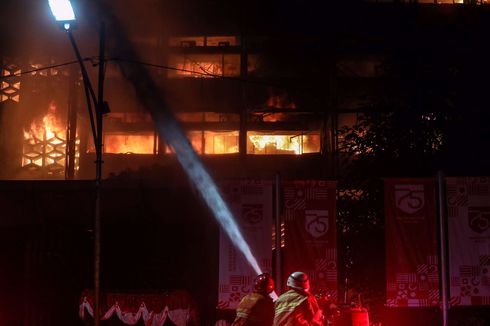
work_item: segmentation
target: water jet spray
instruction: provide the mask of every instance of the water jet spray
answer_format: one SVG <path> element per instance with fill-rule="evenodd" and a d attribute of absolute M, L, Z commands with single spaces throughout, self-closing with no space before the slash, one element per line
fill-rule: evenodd
<path fill-rule="evenodd" d="M 250 265 L 257 274 L 263 273 L 243 236 L 230 210 L 219 192 L 218 188 L 189 142 L 174 116 L 169 109 L 162 90 L 156 84 L 145 67 L 134 63 L 138 59 L 138 55 L 125 33 L 124 28 L 118 18 L 112 14 L 112 10 L 106 3 L 91 1 L 95 8 L 103 18 L 108 20 L 113 28 L 111 34 L 114 46 L 107 51 L 114 56 L 127 58 L 129 61 L 118 60 L 117 63 L 124 77 L 130 82 L 143 106 L 151 115 L 160 135 L 173 150 L 180 164 L 191 182 L 195 186 L 220 225 L 227 234 L 232 242 L 242 253 Z"/>

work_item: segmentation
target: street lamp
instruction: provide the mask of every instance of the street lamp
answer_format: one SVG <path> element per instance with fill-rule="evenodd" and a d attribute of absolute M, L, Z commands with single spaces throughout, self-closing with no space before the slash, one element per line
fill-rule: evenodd
<path fill-rule="evenodd" d="M 76 17 L 70 0 L 48 0 L 51 11 L 56 20 L 67 34 L 71 43 L 81 70 L 89 115 L 93 139 L 96 151 L 96 168 L 95 189 L 96 193 L 95 200 L 95 213 L 94 230 L 95 234 L 94 243 L 94 322 L 95 326 L 100 326 L 100 263 L 101 225 L 100 202 L 100 191 L 102 168 L 102 128 L 103 114 L 109 112 L 108 106 L 103 99 L 103 93 L 105 62 L 104 56 L 105 42 L 105 30 L 103 22 L 100 27 L 99 60 L 98 83 L 98 96 L 96 96 L 89 78 L 84 62 L 72 33 L 73 27 L 76 27 Z M 92 108 L 92 102 L 95 109 L 95 123 Z"/>
<path fill-rule="evenodd" d="M 69 30 L 72 26 L 72 24 L 76 23 L 76 17 L 70 0 L 48 0 L 51 11 L 57 22 L 61 23 L 64 29 Z"/>

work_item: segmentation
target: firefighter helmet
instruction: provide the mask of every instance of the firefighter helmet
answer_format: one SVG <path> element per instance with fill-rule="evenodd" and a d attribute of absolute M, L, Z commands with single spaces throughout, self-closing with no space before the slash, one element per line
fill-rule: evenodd
<path fill-rule="evenodd" d="M 289 277 L 287 281 L 287 286 L 294 289 L 305 291 L 309 291 L 310 287 L 308 275 L 304 273 L 299 271 L 296 272 L 293 272 Z"/>
<path fill-rule="evenodd" d="M 269 273 L 262 273 L 255 278 L 254 283 L 254 288 L 255 292 L 263 293 L 267 294 L 271 293 L 274 289 L 275 283 L 274 285 L 274 281 L 272 277 Z"/>

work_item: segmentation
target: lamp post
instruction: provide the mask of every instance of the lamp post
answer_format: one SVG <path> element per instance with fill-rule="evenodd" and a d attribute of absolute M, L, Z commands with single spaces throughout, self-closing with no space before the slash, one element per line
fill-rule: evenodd
<path fill-rule="evenodd" d="M 95 188 L 96 196 L 95 200 L 94 241 L 94 322 L 95 326 L 100 326 L 100 259 L 101 235 L 100 192 L 102 169 L 102 130 L 103 114 L 109 112 L 107 104 L 103 101 L 104 85 L 104 73 L 105 63 L 104 59 L 105 39 L 105 28 L 103 23 L 101 23 L 100 30 L 99 55 L 98 86 L 98 94 L 96 96 L 79 50 L 71 30 L 76 26 L 76 17 L 70 0 L 48 0 L 51 11 L 56 20 L 62 29 L 66 31 L 78 61 L 81 70 L 86 98 L 92 133 L 94 144 L 96 151 L 96 167 Z M 92 105 L 94 105 L 95 111 L 95 120 Z"/>

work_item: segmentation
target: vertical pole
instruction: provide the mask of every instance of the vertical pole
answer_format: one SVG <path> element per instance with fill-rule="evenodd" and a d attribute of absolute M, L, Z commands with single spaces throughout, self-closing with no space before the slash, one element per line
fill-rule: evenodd
<path fill-rule="evenodd" d="M 32 292 L 33 264 L 33 232 L 30 228 L 28 238 L 24 247 L 24 281 L 23 288 L 24 286 L 23 299 L 23 326 L 28 326 L 32 325 L 32 303 L 33 297 Z"/>
<path fill-rule="evenodd" d="M 100 190 L 102 167 L 102 123 L 103 109 L 105 104 L 103 98 L 103 87 L 105 64 L 104 58 L 105 40 L 105 27 L 103 22 L 100 27 L 99 60 L 98 100 L 92 87 L 88 74 L 86 70 L 79 50 L 71 30 L 67 30 L 68 36 L 78 60 L 81 70 L 83 79 L 86 98 L 94 144 L 96 148 L 96 162 L 95 195 L 94 246 L 94 322 L 95 326 L 100 326 L 100 248 L 101 238 Z M 96 111 L 95 122 L 92 110 L 91 101 L 93 101 Z"/>
<path fill-rule="evenodd" d="M 447 237 L 446 200 L 445 192 L 446 190 L 444 176 L 443 172 L 439 170 L 438 175 L 438 188 L 439 210 L 439 214 L 440 254 L 440 266 L 441 284 L 442 316 L 442 325 L 447 326 L 448 320 L 448 311 L 449 307 L 448 303 L 447 272 Z"/>
<path fill-rule="evenodd" d="M 246 106 L 242 106 L 242 111 L 240 115 L 239 136 L 239 154 L 242 160 L 246 158 L 247 150 L 247 120 L 248 116 Z"/>
<path fill-rule="evenodd" d="M 77 88 L 77 79 L 78 73 L 74 66 L 70 71 L 69 81 L 68 110 L 68 119 L 66 137 L 65 171 L 65 179 L 69 180 L 73 180 L 75 172 L 76 150 L 76 139 L 78 103 Z"/>
<path fill-rule="evenodd" d="M 277 172 L 275 180 L 275 250 L 276 248 L 275 257 L 275 277 L 276 291 L 278 294 L 282 293 L 282 263 L 281 240 L 281 216 L 280 193 L 280 176 Z"/>
<path fill-rule="evenodd" d="M 344 284 L 344 292 L 343 303 L 346 304 L 347 304 L 347 300 L 348 288 L 348 279 L 349 278 L 345 277 Z"/>
<path fill-rule="evenodd" d="M 96 115 L 97 136 L 96 141 L 96 210 L 95 219 L 94 268 L 94 316 L 95 326 L 100 326 L 100 266 L 101 244 L 101 203 L 100 205 L 101 197 L 102 162 L 102 138 L 103 140 L 102 128 L 104 105 L 103 93 L 105 62 L 104 52 L 105 46 L 105 28 L 104 23 L 101 23 L 100 30 L 99 57 L 98 86 L 98 97 Z"/>
<path fill-rule="evenodd" d="M 332 149 L 331 155 L 333 170 L 333 175 L 337 175 L 339 172 L 339 160 L 338 141 L 337 143 L 338 138 L 337 134 L 338 126 L 338 114 L 336 110 L 336 109 L 330 114 L 331 118 L 331 128 L 330 133 L 332 142 L 331 151 Z"/>
<path fill-rule="evenodd" d="M 326 114 L 326 119 L 325 124 L 327 136 L 329 142 L 327 150 L 331 152 L 327 154 L 330 159 L 330 170 L 333 176 L 339 174 L 339 157 L 337 139 L 338 119 L 337 96 L 336 98 L 337 90 L 336 65 L 337 60 L 334 51 L 333 54 L 328 57 L 328 85 L 327 104 L 329 108 L 329 113 Z"/>
<path fill-rule="evenodd" d="M 102 132 L 104 108 L 105 104 L 103 96 L 104 88 L 105 60 L 104 56 L 105 40 L 105 27 L 104 23 L 101 23 L 100 32 L 99 55 L 98 85 L 97 108 L 96 114 L 97 136 L 96 152 L 97 156 L 97 170 L 96 179 L 100 184 L 102 169 L 102 145 L 103 137 Z"/>
<path fill-rule="evenodd" d="M 239 145 L 239 152 L 241 157 L 245 159 L 247 152 L 247 120 L 248 116 L 247 111 L 247 87 L 246 83 L 242 83 L 242 111 L 240 116 Z M 248 70 L 248 63 L 247 40 L 245 35 L 245 31 L 242 30 L 241 38 L 240 41 L 241 45 L 240 68 L 240 76 L 243 80 L 247 78 Z"/>
<path fill-rule="evenodd" d="M 95 125 L 94 118 L 92 110 L 92 104 L 91 99 L 97 108 L 97 99 L 95 93 L 93 89 L 87 72 L 83 62 L 83 59 L 77 45 L 71 30 L 67 30 L 67 34 L 71 43 L 76 56 L 79 63 L 82 75 L 82 79 L 84 84 L 84 88 L 85 92 L 89 117 L 94 144 L 95 147 L 97 144 L 96 126 Z"/>

